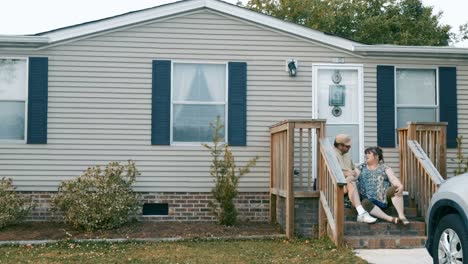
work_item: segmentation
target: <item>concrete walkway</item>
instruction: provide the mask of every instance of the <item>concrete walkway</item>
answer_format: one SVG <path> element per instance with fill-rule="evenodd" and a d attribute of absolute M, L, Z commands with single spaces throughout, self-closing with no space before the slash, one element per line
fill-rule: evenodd
<path fill-rule="evenodd" d="M 397 263 L 402 264 L 429 264 L 433 263 L 432 258 L 429 254 L 425 248 L 419 248 L 415 249 L 364 249 L 354 250 L 357 256 L 358 256 L 372 264 L 393 264 Z"/>

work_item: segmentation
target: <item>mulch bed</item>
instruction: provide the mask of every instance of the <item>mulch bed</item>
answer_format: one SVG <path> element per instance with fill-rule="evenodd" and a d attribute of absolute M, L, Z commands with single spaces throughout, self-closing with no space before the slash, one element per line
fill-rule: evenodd
<path fill-rule="evenodd" d="M 219 225 L 215 223 L 203 222 L 134 222 L 117 229 L 91 232 L 76 230 L 64 223 L 54 222 L 27 222 L 21 224 L 4 228 L 0 232 L 0 241 L 13 240 L 13 241 L 26 240 L 49 240 L 72 239 L 91 239 L 114 238 L 195 238 L 218 237 L 255 236 L 256 235 L 274 235 L 281 234 L 278 227 L 266 223 L 250 222 L 243 222 L 231 227 Z"/>

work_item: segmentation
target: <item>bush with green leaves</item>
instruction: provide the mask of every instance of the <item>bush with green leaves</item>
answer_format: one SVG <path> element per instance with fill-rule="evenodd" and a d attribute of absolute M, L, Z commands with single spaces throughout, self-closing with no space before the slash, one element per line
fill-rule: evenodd
<path fill-rule="evenodd" d="M 219 116 L 218 116 L 215 124 L 209 124 L 214 130 L 212 142 L 210 145 L 204 144 L 205 147 L 210 150 L 213 159 L 210 169 L 210 173 L 214 178 L 215 187 L 212 190 L 213 197 L 216 199 L 216 203 L 211 202 L 210 205 L 220 224 L 229 226 L 234 225 L 237 221 L 237 210 L 235 206 L 234 201 L 238 193 L 239 179 L 251 171 L 249 170 L 255 165 L 258 158 L 257 156 L 249 160 L 245 167 L 237 168 L 235 162 L 235 158 L 231 150 L 227 144 L 221 142 L 221 138 L 220 133 L 224 127 Z"/>
<path fill-rule="evenodd" d="M 0 229 L 4 227 L 9 225 L 18 223 L 22 221 L 30 212 L 34 206 L 31 201 L 17 193 L 15 190 L 12 179 L 6 178 L 1 178 L 0 181 Z"/>
<path fill-rule="evenodd" d="M 121 165 L 117 162 L 110 162 L 103 171 L 99 166 L 89 168 L 80 176 L 75 179 L 62 182 L 59 188 L 59 192 L 54 198 L 54 209 L 59 210 L 63 212 L 65 221 L 76 228 L 88 230 L 107 229 L 111 229 L 116 228 L 130 221 L 135 215 L 140 206 L 138 196 L 131 188 L 139 174 L 134 162 L 129 161 L 127 165 Z"/>
<path fill-rule="evenodd" d="M 465 158 L 465 157 L 462 151 L 463 151 L 463 136 L 459 136 L 456 138 L 457 146 L 457 154 L 455 159 L 451 159 L 451 161 L 455 161 L 456 165 L 456 167 L 453 172 L 454 176 L 468 172 L 468 158 Z"/>

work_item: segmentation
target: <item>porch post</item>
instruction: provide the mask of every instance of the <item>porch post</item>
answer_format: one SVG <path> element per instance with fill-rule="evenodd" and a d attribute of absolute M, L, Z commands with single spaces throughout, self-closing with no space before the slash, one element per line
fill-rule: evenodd
<path fill-rule="evenodd" d="M 294 133 L 295 123 L 293 122 L 288 123 L 287 136 L 287 167 L 286 165 L 287 173 L 286 171 L 287 177 L 287 184 L 286 188 L 287 192 L 286 201 L 286 236 L 291 239 L 294 235 L 294 175 L 293 171 L 294 163 Z"/>
<path fill-rule="evenodd" d="M 318 166 L 317 177 L 317 183 L 316 185 L 318 189 L 319 193 L 319 206 L 318 204 L 319 210 L 318 214 L 319 222 L 319 228 L 318 233 L 319 237 L 323 237 L 327 232 L 327 220 L 323 205 L 321 201 L 324 198 L 322 198 L 324 186 L 324 160 L 322 155 L 320 155 L 320 139 L 325 137 L 325 122 L 322 122 L 319 129 L 316 134 L 317 139 L 316 144 Z"/>
<path fill-rule="evenodd" d="M 274 167 L 275 169 L 276 164 L 273 163 L 275 162 L 274 155 L 276 150 L 275 149 L 275 134 L 270 134 L 270 191 L 269 189 L 270 195 L 270 203 L 269 220 L 271 224 L 275 224 L 276 222 L 276 201 L 277 197 L 276 195 L 272 193 L 273 188 L 275 188 L 275 184 L 276 184 L 274 175 L 275 173 Z"/>

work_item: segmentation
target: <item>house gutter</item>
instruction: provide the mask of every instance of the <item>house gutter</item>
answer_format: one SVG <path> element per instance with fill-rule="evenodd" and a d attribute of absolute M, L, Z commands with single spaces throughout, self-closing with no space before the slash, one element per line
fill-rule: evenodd
<path fill-rule="evenodd" d="M 37 36 L 15 35 L 0 35 L 0 48 L 5 47 L 15 48 L 22 47 L 39 47 L 47 44 L 50 42 L 50 38 L 46 36 Z"/>
<path fill-rule="evenodd" d="M 383 45 L 355 45 L 353 48 L 353 52 L 364 56 L 397 57 L 439 58 L 443 58 L 445 59 L 449 58 L 454 59 L 468 59 L 468 48 L 444 47 L 416 46 L 405 46 Z"/>

